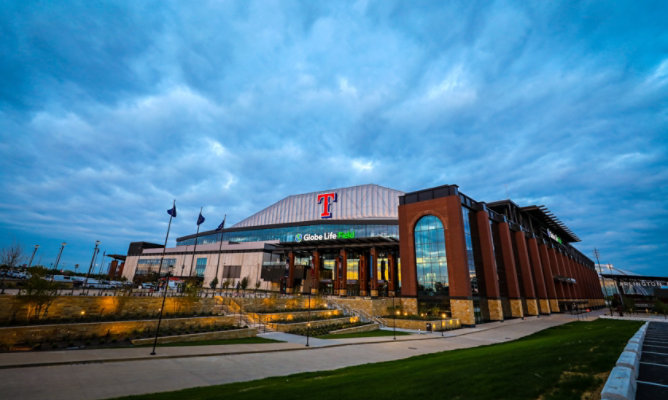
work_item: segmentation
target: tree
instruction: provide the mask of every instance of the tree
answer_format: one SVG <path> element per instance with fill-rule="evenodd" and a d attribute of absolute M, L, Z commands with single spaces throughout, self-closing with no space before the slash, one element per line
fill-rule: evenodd
<path fill-rule="evenodd" d="M 216 276 L 210 283 L 210 285 L 211 289 L 215 289 L 218 284 L 218 279 Z"/>
<path fill-rule="evenodd" d="M 22 248 L 20 244 L 16 243 L 2 249 L 0 252 L 0 265 L 7 266 L 5 267 L 13 268 L 19 265 L 21 261 L 24 257 Z"/>
<path fill-rule="evenodd" d="M 248 277 L 244 277 L 240 282 L 240 286 L 243 292 L 244 291 L 245 291 L 248 286 L 249 282 L 249 278 Z"/>
<path fill-rule="evenodd" d="M 28 305 L 26 319 L 30 320 L 33 317 L 39 319 L 47 315 L 49 307 L 57 296 L 58 283 L 44 279 L 46 269 L 37 267 L 32 267 L 31 272 L 32 276 L 25 282 L 23 293 L 21 293 L 16 297 L 19 302 Z"/>

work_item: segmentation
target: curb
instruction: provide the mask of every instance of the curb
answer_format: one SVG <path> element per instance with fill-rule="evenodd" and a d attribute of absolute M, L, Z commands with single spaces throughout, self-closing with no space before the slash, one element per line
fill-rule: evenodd
<path fill-rule="evenodd" d="M 617 361 L 609 376 L 601 393 L 601 400 L 634 400 L 637 388 L 636 380 L 638 376 L 640 359 L 642 351 L 642 347 L 649 322 L 646 322 L 634 335 L 629 341 Z"/>

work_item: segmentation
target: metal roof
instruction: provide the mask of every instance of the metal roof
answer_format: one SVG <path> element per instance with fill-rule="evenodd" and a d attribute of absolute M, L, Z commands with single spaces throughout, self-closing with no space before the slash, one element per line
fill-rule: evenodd
<path fill-rule="evenodd" d="M 264 209 L 232 226 L 232 228 L 252 227 L 323 220 L 321 214 L 324 208 L 323 202 L 318 203 L 318 194 L 336 193 L 336 202 L 330 202 L 331 217 L 327 220 L 362 220 L 366 219 L 385 220 L 398 220 L 398 212 L 399 198 L 404 192 L 372 184 L 362 185 L 314 192 L 289 196 Z"/>
<path fill-rule="evenodd" d="M 576 235 L 546 207 L 543 205 L 538 206 L 534 205 L 532 206 L 522 207 L 520 210 L 529 214 L 543 223 L 553 232 L 568 242 L 579 242 L 580 238 Z"/>

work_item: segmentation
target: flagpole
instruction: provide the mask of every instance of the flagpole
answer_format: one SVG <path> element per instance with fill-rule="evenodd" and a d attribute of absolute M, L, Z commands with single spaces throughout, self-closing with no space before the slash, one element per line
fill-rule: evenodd
<path fill-rule="evenodd" d="M 168 289 L 169 271 L 168 271 L 165 284 L 162 305 L 160 309 L 159 319 L 157 324 L 153 347 L 152 351 L 149 355 L 156 355 L 155 349 L 157 344 L 158 336 L 164 309 L 166 300 L 167 291 Z M 170 218 L 169 222 L 162 254 L 161 256 L 158 273 L 158 288 L 159 286 L 159 280 L 162 266 L 166 250 L 167 243 L 172 221 L 174 216 L 170 211 Z M 175 200 L 174 200 L 172 209 L 175 214 Z"/>
<path fill-rule="evenodd" d="M 170 212 L 170 217 L 167 231 L 162 253 L 159 265 L 158 276 L 158 282 L 159 280 L 161 271 L 165 254 L 166 250 L 167 243 L 173 217 L 173 216 Z M 173 210 L 175 207 L 175 201 L 174 199 L 173 206 Z"/>
<path fill-rule="evenodd" d="M 197 227 L 197 232 L 196 234 L 194 247 L 193 251 L 193 255 L 191 260 L 191 264 L 189 274 L 188 276 L 191 277 L 192 275 L 192 269 L 193 267 L 196 250 L 198 238 L 198 236 L 200 228 L 200 224 L 198 222 Z M 202 212 L 203 207 L 201 207 L 199 215 L 200 217 Z"/>
<path fill-rule="evenodd" d="M 223 222 L 221 225 L 221 234 L 219 250 L 217 264 L 215 278 L 216 279 L 218 278 L 218 274 L 220 263 L 220 259 L 222 258 L 222 254 L 223 234 L 224 225 L 226 218 L 226 214 L 225 214 Z M 214 296 L 215 294 L 215 286 L 214 289 Z M 223 283 L 221 282 L 217 282 L 221 284 Z"/>

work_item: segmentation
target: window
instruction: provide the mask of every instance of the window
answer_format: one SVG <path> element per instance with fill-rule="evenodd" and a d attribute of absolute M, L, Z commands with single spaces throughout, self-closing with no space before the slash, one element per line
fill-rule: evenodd
<path fill-rule="evenodd" d="M 223 279 L 236 279 L 240 278 L 241 274 L 241 266 L 239 265 L 235 266 L 231 265 L 225 265 L 223 269 Z"/>
<path fill-rule="evenodd" d="M 447 295 L 449 292 L 449 285 L 446 256 L 444 227 L 439 219 L 432 215 L 428 215 L 421 218 L 417 223 L 414 230 L 415 252 L 419 294 L 426 295 L 432 295 L 436 294 Z"/>
<path fill-rule="evenodd" d="M 207 258 L 197 258 L 196 269 L 196 275 L 199 277 L 203 277 L 207 262 Z"/>

